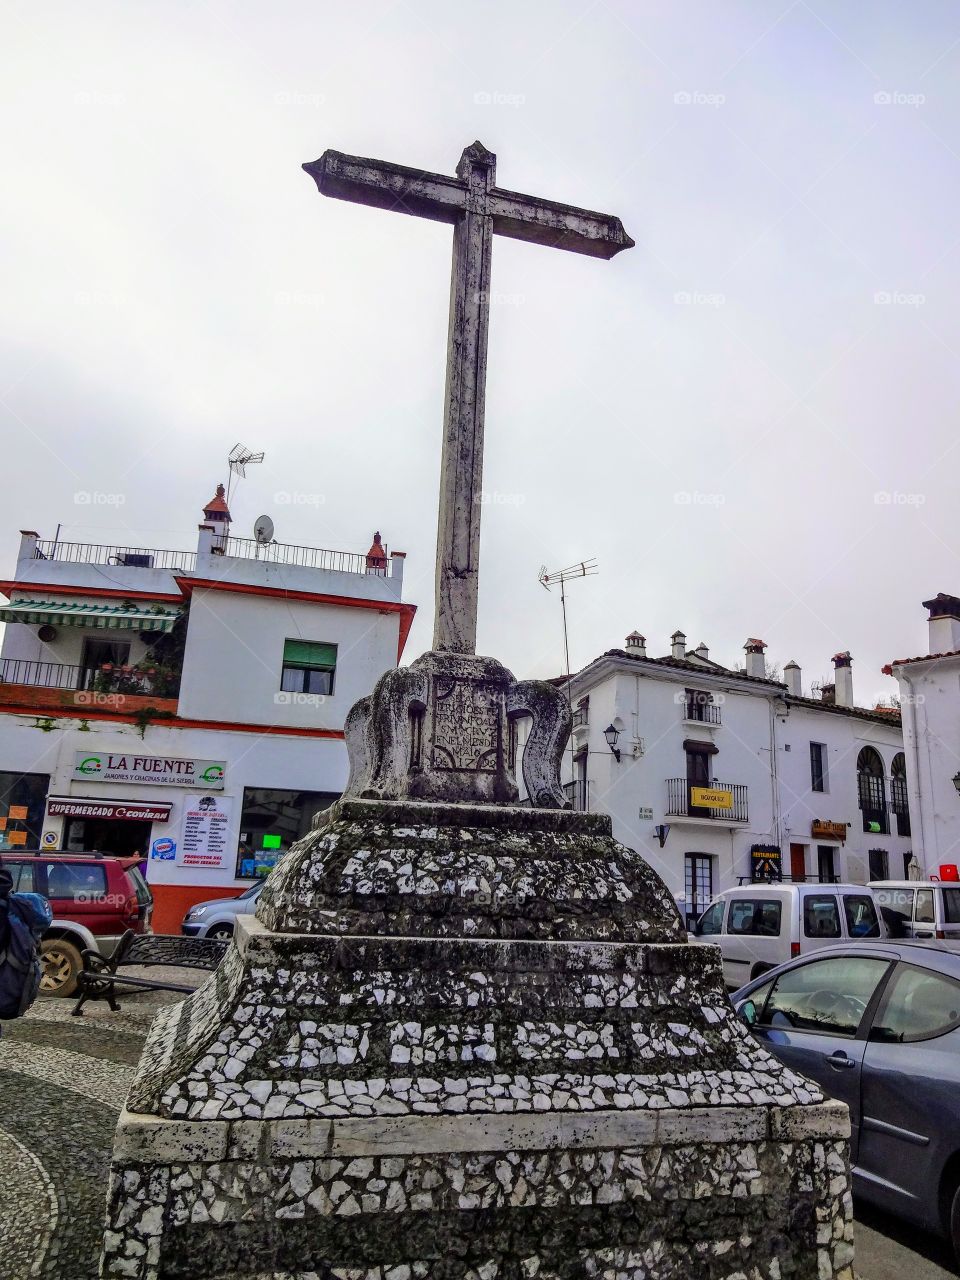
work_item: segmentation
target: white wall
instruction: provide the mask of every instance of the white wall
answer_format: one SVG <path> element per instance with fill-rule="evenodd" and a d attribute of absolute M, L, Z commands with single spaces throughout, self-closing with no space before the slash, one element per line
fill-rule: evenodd
<path fill-rule="evenodd" d="M 938 874 L 942 864 L 960 865 L 960 799 L 952 780 L 960 767 L 960 658 L 942 658 L 892 668 L 900 684 L 908 780 L 912 812 L 914 852 L 926 874 Z"/>
<path fill-rule="evenodd" d="M 357 699 L 371 691 L 380 675 L 397 665 L 399 615 L 366 608 L 329 605 L 197 588 L 192 592 L 184 667 L 179 698 L 179 715 L 185 718 L 302 727 L 342 729 L 347 713 Z M 338 650 L 334 693 L 320 702 L 290 700 L 280 692 L 284 640 L 288 638 L 337 644 Z"/>

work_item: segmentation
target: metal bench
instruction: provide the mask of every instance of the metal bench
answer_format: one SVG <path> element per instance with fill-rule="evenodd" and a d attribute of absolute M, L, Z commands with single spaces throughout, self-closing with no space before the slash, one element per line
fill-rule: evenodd
<path fill-rule="evenodd" d="M 81 1016 L 84 1004 L 89 1000 L 106 1000 L 114 1013 L 120 1009 L 115 992 L 117 986 L 133 991 L 162 990 L 189 993 L 195 988 L 181 983 L 119 973 L 120 968 L 165 966 L 213 971 L 218 968 L 229 945 L 229 940 L 198 938 L 175 935 L 137 934 L 128 929 L 124 934 L 109 958 L 90 948 L 82 950 L 83 968 L 78 977 L 79 998 L 72 1011 L 72 1016 Z"/>

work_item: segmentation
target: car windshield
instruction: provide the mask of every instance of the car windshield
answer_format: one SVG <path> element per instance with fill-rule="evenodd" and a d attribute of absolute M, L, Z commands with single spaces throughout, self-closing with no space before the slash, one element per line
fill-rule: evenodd
<path fill-rule="evenodd" d="M 257 896 L 260 892 L 263 886 L 264 881 L 260 880 L 239 895 L 239 899 L 249 899 Z"/>

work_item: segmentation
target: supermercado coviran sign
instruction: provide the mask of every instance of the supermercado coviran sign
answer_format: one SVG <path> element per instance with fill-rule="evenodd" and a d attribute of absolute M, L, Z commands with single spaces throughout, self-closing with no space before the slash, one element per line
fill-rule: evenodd
<path fill-rule="evenodd" d="M 76 752 L 72 778 L 85 782 L 144 783 L 188 787 L 209 790 L 222 790 L 224 786 L 225 761 L 164 757 L 134 753 Z"/>

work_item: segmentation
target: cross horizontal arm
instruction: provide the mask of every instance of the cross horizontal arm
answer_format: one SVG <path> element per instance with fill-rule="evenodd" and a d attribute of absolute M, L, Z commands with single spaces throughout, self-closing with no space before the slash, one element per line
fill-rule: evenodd
<path fill-rule="evenodd" d="M 493 216 L 494 232 L 508 237 L 605 259 L 610 259 L 623 249 L 633 247 L 635 243 L 626 232 L 619 218 L 494 187 L 488 194 L 486 211 Z"/>
<path fill-rule="evenodd" d="M 404 166 L 327 150 L 318 160 L 303 164 L 302 168 L 314 179 L 320 192 L 325 195 L 449 223 L 455 223 L 463 213 L 467 202 L 467 185 L 458 178 L 435 174 Z"/>

